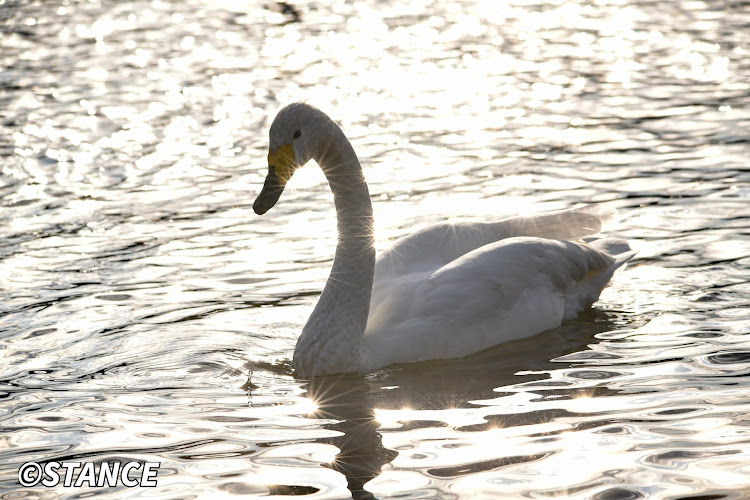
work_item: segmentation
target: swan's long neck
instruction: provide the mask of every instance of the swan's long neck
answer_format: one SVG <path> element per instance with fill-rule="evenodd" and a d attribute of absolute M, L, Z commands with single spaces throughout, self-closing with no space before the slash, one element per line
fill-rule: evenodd
<path fill-rule="evenodd" d="M 302 376 L 317 375 L 329 373 L 354 372 L 362 370 L 362 339 L 366 327 L 371 298 L 375 263 L 373 213 L 368 189 L 361 166 L 351 145 L 338 126 L 330 122 L 330 141 L 322 151 L 315 152 L 314 158 L 321 167 L 333 192 L 337 217 L 338 241 L 331 272 L 320 298 L 297 343 L 294 356 L 295 369 Z"/>

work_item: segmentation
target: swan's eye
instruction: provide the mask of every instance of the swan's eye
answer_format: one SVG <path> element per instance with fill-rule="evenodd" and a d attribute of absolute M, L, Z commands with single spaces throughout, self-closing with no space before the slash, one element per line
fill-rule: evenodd
<path fill-rule="evenodd" d="M 301 132 L 300 130 L 296 130 L 293 135 L 293 139 L 299 138 L 301 136 Z"/>

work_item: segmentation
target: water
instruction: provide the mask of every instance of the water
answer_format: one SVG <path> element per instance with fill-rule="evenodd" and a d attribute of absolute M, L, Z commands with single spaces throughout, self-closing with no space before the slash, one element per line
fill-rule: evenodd
<path fill-rule="evenodd" d="M 266 495 L 306 495 L 311 498 L 456 498 L 689 499 L 750 498 L 749 312 L 750 182 L 750 10 L 741 2 L 397 2 L 299 2 L 292 12 L 266 2 L 0 2 L 1 197 L 0 264 L 0 498 L 112 497 L 203 498 Z M 332 198 L 319 169 L 298 171 L 276 208 L 259 218 L 249 208 L 265 177 L 268 127 L 278 108 L 297 99 L 312 102 L 340 122 L 361 158 L 373 197 L 379 248 L 423 225 L 449 218 L 492 218 L 604 201 L 618 205 L 622 217 L 606 234 L 627 238 L 640 254 L 614 278 L 593 311 L 559 329 L 462 359 L 388 368 L 375 373 L 310 381 L 293 379 L 289 363 L 298 334 L 327 276 L 336 239 Z M 159 461 L 158 488 L 21 488 L 17 468 L 26 461 Z"/>

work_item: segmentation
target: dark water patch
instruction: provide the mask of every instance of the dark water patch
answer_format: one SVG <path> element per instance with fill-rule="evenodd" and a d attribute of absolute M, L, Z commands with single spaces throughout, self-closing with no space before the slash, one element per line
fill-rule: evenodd
<path fill-rule="evenodd" d="M 648 463 L 653 463 L 661 466 L 680 469 L 683 470 L 687 468 L 688 464 L 696 460 L 706 458 L 713 458 L 723 456 L 729 456 L 738 454 L 739 450 L 724 450 L 720 451 L 706 450 L 672 450 L 651 455 L 643 460 Z"/>
<path fill-rule="evenodd" d="M 605 434 L 626 435 L 632 434 L 628 428 L 622 426 L 616 425 L 607 424 L 604 428 L 597 430 L 596 432 Z"/>
<path fill-rule="evenodd" d="M 721 365 L 744 363 L 750 362 L 750 351 L 735 351 L 731 352 L 728 352 L 711 355 L 705 358 L 711 363 Z"/>
<path fill-rule="evenodd" d="M 269 278 L 252 278 L 249 277 L 245 278 L 234 278 L 226 280 L 226 283 L 233 284 L 239 284 L 239 285 L 259 283 L 261 282 L 268 281 Z"/>
<path fill-rule="evenodd" d="M 114 301 L 126 301 L 132 298 L 132 295 L 126 294 L 112 294 L 108 295 L 102 295 L 96 296 L 94 297 L 101 300 Z"/>
<path fill-rule="evenodd" d="M 579 379 L 586 380 L 604 380 L 625 375 L 624 373 L 612 371 L 600 370 L 579 370 L 575 371 L 567 372 L 566 376 Z"/>
<path fill-rule="evenodd" d="M 714 338 L 723 337 L 723 334 L 719 333 L 707 332 L 697 332 L 695 333 L 690 333 L 681 335 L 684 337 L 704 339 L 709 339 Z"/>
<path fill-rule="evenodd" d="M 204 418 L 205 420 L 217 422 L 228 423 L 243 423 L 256 421 L 260 420 L 258 418 L 248 417 L 239 417 L 224 415 L 213 415 Z"/>
<path fill-rule="evenodd" d="M 320 491 L 320 489 L 312 486 L 294 485 L 280 485 L 265 485 L 269 490 L 269 495 L 274 496 L 302 496 L 315 494 Z"/>
<path fill-rule="evenodd" d="M 164 453 L 174 453 L 199 447 L 224 442 L 224 439 L 201 439 L 178 443 L 167 446 L 160 446 L 144 448 L 135 447 L 129 448 L 125 448 L 107 449 L 107 455 L 111 455 L 111 460 L 114 461 L 120 460 L 124 462 L 128 462 L 130 457 L 137 455 L 144 455 Z M 93 461 L 102 455 L 102 451 L 97 451 L 71 453 L 67 455 L 57 455 L 49 458 L 48 461 L 66 462 L 87 461 Z M 100 461 L 110 460 L 110 457 L 97 459 Z"/>
<path fill-rule="evenodd" d="M 615 488 L 610 488 L 604 491 L 599 492 L 592 496 L 592 499 L 597 500 L 636 500 L 647 497 L 639 491 L 625 487 L 613 487 Z"/>
<path fill-rule="evenodd" d="M 469 474 L 498 469 L 511 465 L 525 463 L 529 463 L 541 460 L 552 454 L 535 454 L 537 455 L 519 456 L 509 456 L 491 460 L 459 465 L 454 467 L 434 468 L 428 469 L 428 473 L 436 477 L 445 478 L 451 478 L 460 477 Z"/>
<path fill-rule="evenodd" d="M 739 496 L 732 494 L 704 494 L 694 495 L 675 497 L 675 500 L 719 500 L 723 499 L 736 498 L 738 499 L 744 497 L 744 493 L 740 493 Z M 750 5 L 750 3 L 747 4 Z"/>
<path fill-rule="evenodd" d="M 704 410 L 704 408 L 676 408 L 672 409 L 667 409 L 652 413 L 655 415 L 664 415 L 669 416 L 676 415 L 680 415 L 693 412 L 698 411 Z"/>
<path fill-rule="evenodd" d="M 29 334 L 27 338 L 33 338 L 42 336 L 57 331 L 57 328 L 44 328 L 46 329 L 41 329 L 33 331 Z"/>
<path fill-rule="evenodd" d="M 615 360 L 620 359 L 623 357 L 617 354 L 591 350 L 589 351 L 585 351 L 573 353 L 555 358 L 555 361 L 576 362 L 592 360 Z"/>
<path fill-rule="evenodd" d="M 530 415 L 519 416 L 514 414 L 507 415 L 497 414 L 489 414 L 484 417 L 486 421 L 482 423 L 461 426 L 454 429 L 458 432 L 483 432 L 495 429 L 505 429 L 513 427 L 547 423 L 569 418 L 575 418 L 575 414 L 563 409 L 553 408 L 551 409 L 541 409 Z M 592 426 L 600 425 L 595 423 Z"/>
<path fill-rule="evenodd" d="M 206 460 L 247 458 L 258 454 L 258 449 L 256 449 L 261 447 L 250 444 L 246 444 L 238 449 L 234 449 L 230 451 L 218 451 L 199 453 L 183 453 L 175 457 L 181 460 L 198 461 Z"/>

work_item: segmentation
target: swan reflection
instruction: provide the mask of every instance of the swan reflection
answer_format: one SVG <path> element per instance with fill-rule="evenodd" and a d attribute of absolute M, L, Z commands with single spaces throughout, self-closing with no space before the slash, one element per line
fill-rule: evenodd
<path fill-rule="evenodd" d="M 411 491 L 426 479 L 415 472 L 404 470 L 401 463 L 390 465 L 402 453 L 406 453 L 399 461 L 414 462 L 413 453 L 400 445 L 397 435 L 413 430 L 433 435 L 434 442 L 443 442 L 448 449 L 454 446 L 444 439 L 443 433 L 466 433 L 467 439 L 485 441 L 486 453 L 475 454 L 470 447 L 455 452 L 474 454 L 466 458 L 468 470 L 477 472 L 539 459 L 543 455 L 511 456 L 498 452 L 496 435 L 505 429 L 530 424 L 527 414 L 498 411 L 502 401 L 488 403 L 499 394 L 523 384 L 544 383 L 548 377 L 546 371 L 566 367 L 551 360 L 564 354 L 585 350 L 586 344 L 595 341 L 595 334 L 610 330 L 617 314 L 594 310 L 578 320 L 531 338 L 509 343 L 465 358 L 394 366 L 366 375 L 344 374 L 316 377 L 301 385 L 307 399 L 302 408 L 309 409 L 305 417 L 323 422 L 321 427 L 341 434 L 336 436 L 320 438 L 318 442 L 335 446 L 339 450 L 333 460 L 322 465 L 344 475 L 353 498 L 371 498 L 375 495 L 397 493 L 407 482 Z M 557 413 L 550 412 L 535 418 L 534 425 L 554 424 Z M 448 477 L 454 468 L 436 467 L 433 476 Z M 566 397 L 575 397 L 576 388 L 561 388 L 558 392 Z M 427 481 L 419 488 L 429 497 L 431 489 Z M 604 396 L 604 387 L 595 396 Z"/>

